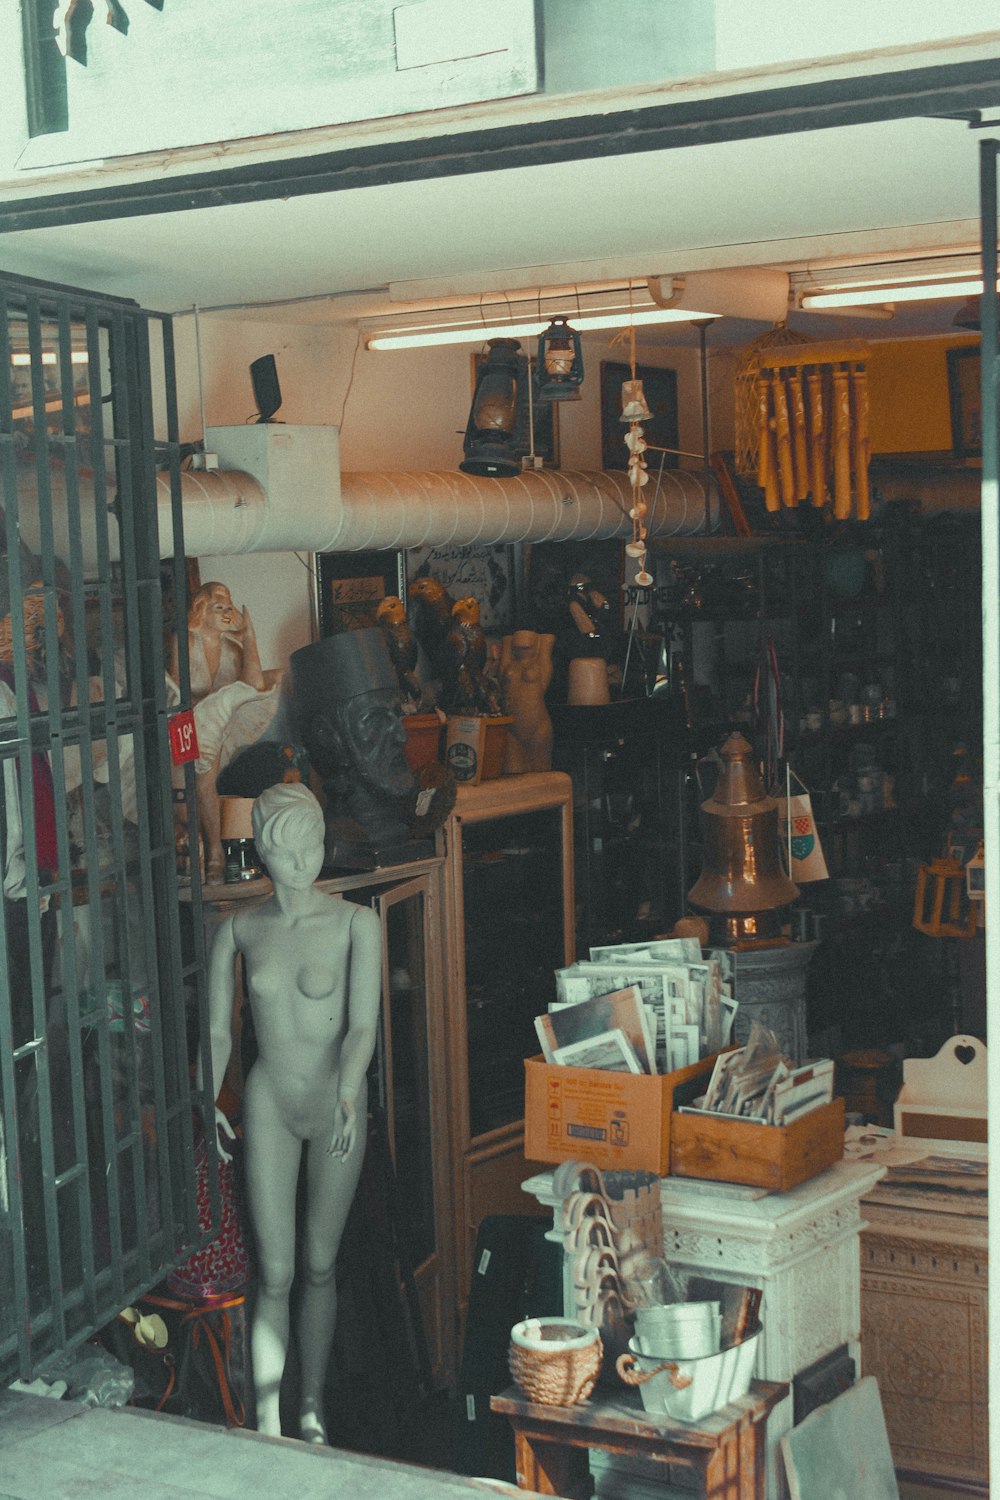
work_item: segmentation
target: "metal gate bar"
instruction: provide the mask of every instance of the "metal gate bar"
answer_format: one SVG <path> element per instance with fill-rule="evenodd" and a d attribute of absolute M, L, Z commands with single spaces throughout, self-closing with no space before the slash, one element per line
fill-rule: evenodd
<path fill-rule="evenodd" d="M 189 1036 L 207 1040 L 202 913 L 196 876 L 187 954 L 183 953 L 168 735 L 170 712 L 190 703 L 185 630 L 180 630 L 181 705 L 167 691 L 156 496 L 157 468 L 170 471 L 176 565 L 171 585 L 174 618 L 183 623 L 187 607 L 181 538 L 180 461 L 171 320 L 123 301 L 0 275 L 0 498 L 7 555 L 0 580 L 9 597 L 9 626 L 0 603 L 0 791 L 4 854 L 17 852 L 15 812 L 23 828 L 23 888 L 6 892 L 0 940 L 0 1279 L 11 1294 L 0 1303 L 0 1376 L 30 1376 L 49 1353 L 77 1343 L 156 1283 L 207 1236 L 199 1222 L 192 1108 L 212 1103 L 192 1090 Z M 213 1229 L 220 1218 L 215 1152 L 208 1150 L 207 1165 Z M 194 770 L 184 769 L 188 825 L 194 829 Z M 152 349 L 163 394 L 154 399 Z M 53 872 L 39 868 L 54 840 Z"/>
<path fill-rule="evenodd" d="M 1000 972 L 1000 924 L 997 919 L 997 894 L 1000 889 L 1000 643 L 1000 514 L 1000 323 L 997 290 L 998 258 L 998 165 L 1000 161 L 1000 140 L 984 139 L 980 143 L 980 191 L 983 285 L 980 306 L 982 496 L 981 507 L 982 562 L 984 845 L 987 899 L 986 946 L 988 1097 L 992 1105 L 1000 1096 L 1000 1038 L 997 1034 L 997 977 Z M 992 1143 L 990 1162 L 989 1248 L 994 1268 L 1000 1239 L 1000 1157 Z M 990 1467 L 995 1474 L 1000 1466 L 1000 1382 L 989 1379 L 989 1431 Z M 989 1333 L 993 1348 L 1000 1337 L 1000 1295 L 994 1275 L 989 1282 Z"/>

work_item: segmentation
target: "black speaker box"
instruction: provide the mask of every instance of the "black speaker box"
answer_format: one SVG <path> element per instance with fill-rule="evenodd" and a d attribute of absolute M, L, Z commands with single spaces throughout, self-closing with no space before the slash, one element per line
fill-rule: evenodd
<path fill-rule="evenodd" d="M 282 400 L 274 355 L 270 353 L 255 360 L 250 364 L 250 374 L 258 413 L 257 422 L 269 422 L 281 405 Z"/>

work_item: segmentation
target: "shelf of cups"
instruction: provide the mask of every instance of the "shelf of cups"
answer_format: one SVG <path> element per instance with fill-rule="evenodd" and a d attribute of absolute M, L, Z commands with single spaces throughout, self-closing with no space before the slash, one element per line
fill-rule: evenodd
<path fill-rule="evenodd" d="M 900 810 L 896 807 L 876 809 L 852 815 L 839 814 L 830 818 L 817 817 L 817 826 L 823 832 L 833 833 L 854 830 L 879 824 L 897 817 Z"/>
<path fill-rule="evenodd" d="M 837 617 L 878 611 L 886 608 L 892 603 L 891 599 L 885 595 L 876 596 L 861 596 L 839 599 L 829 602 L 829 612 L 832 616 Z"/>
<path fill-rule="evenodd" d="M 762 611 L 751 603 L 741 607 L 710 606 L 702 608 L 676 606 L 660 606 L 657 611 L 657 618 L 666 623 L 676 624 L 740 622 L 766 620 L 774 621 L 792 619 L 792 611 L 788 606 L 771 608 Z"/>
<path fill-rule="evenodd" d="M 895 666 L 896 659 L 892 654 L 880 653 L 842 654 L 834 650 L 830 657 L 831 671 L 838 672 L 849 670 L 869 670 Z"/>
<path fill-rule="evenodd" d="M 886 717 L 864 720 L 858 723 L 832 724 L 827 720 L 818 728 L 802 728 L 798 733 L 797 742 L 801 747 L 816 746 L 833 743 L 849 745 L 861 742 L 873 735 L 881 736 L 893 731 L 898 727 L 898 719 L 895 715 Z"/>

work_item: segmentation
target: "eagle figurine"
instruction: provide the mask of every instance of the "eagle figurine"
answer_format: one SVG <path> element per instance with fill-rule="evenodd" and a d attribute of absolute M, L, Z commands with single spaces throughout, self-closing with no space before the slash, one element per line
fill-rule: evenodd
<path fill-rule="evenodd" d="M 397 676 L 404 713 L 415 711 L 421 703 L 422 687 L 416 672 L 418 653 L 417 640 L 408 622 L 405 606 L 398 596 L 388 595 L 380 601 L 376 610 L 376 622 L 386 641 L 390 657 Z"/>
<path fill-rule="evenodd" d="M 442 675 L 442 652 L 446 638 L 452 626 L 452 612 L 455 600 L 440 581 L 430 576 L 422 576 L 415 579 L 409 587 L 409 597 L 412 605 L 415 601 L 413 626 L 418 642 L 426 657 L 433 675 L 439 679 Z"/>
<path fill-rule="evenodd" d="M 455 602 L 452 611 L 452 625 L 444 641 L 442 683 L 443 705 L 447 712 L 495 716 L 501 712 L 496 683 L 486 673 L 488 650 L 487 638 L 480 622 L 480 605 L 473 596 L 467 596 Z"/>

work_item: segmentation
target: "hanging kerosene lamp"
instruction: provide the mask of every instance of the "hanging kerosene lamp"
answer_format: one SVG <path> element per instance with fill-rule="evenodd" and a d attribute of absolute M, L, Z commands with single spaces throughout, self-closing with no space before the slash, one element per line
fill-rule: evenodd
<path fill-rule="evenodd" d="M 521 450 L 517 446 L 518 379 L 523 358 L 519 341 L 507 338 L 488 339 L 488 352 L 477 373 L 475 388 L 464 440 L 464 457 L 458 468 L 467 473 L 496 478 L 511 477 L 521 472 Z"/>
<path fill-rule="evenodd" d="M 549 325 L 539 336 L 535 367 L 538 399 L 542 402 L 581 400 L 580 388 L 584 377 L 584 367 L 579 333 L 569 325 L 566 316 L 561 314 L 553 317 Z"/>

